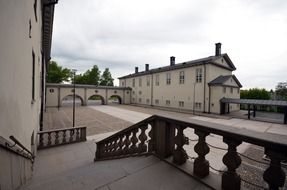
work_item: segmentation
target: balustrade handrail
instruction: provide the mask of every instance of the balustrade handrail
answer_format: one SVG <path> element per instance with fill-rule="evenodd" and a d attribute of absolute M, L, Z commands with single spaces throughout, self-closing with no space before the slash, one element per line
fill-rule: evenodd
<path fill-rule="evenodd" d="M 240 128 L 191 119 L 177 118 L 172 116 L 168 117 L 154 115 L 146 119 L 108 137 L 96 143 L 97 147 L 95 155 L 95 161 L 101 160 L 112 159 L 145 154 L 153 154 L 163 159 L 172 156 L 175 164 L 180 165 L 186 162 L 188 156 L 183 146 L 188 143 L 188 139 L 184 134 L 184 129 L 189 128 L 194 129 L 194 133 L 199 137 L 197 143 L 194 147 L 194 151 L 199 155 L 195 159 L 193 173 L 201 179 L 209 175 L 209 161 L 204 158 L 210 150 L 205 138 L 210 134 L 218 135 L 223 137 L 223 142 L 227 144 L 227 151 L 222 160 L 227 168 L 222 175 L 222 189 L 240 189 L 241 177 L 235 172 L 241 163 L 241 159 L 237 152 L 237 147 L 243 142 L 245 142 L 264 147 L 265 153 L 270 159 L 269 167 L 265 171 L 263 175 L 264 180 L 268 183 L 270 189 L 277 189 L 284 185 L 286 175 L 281 167 L 281 162 L 287 159 L 287 139 L 285 135 L 259 132 L 244 128 Z M 148 129 L 148 135 L 146 135 Z"/>
<path fill-rule="evenodd" d="M 180 126 L 185 126 L 190 128 L 197 129 L 218 135 L 223 136 L 227 136 L 246 142 L 260 146 L 262 146 L 282 151 L 287 153 L 287 140 L 286 136 L 278 134 L 266 133 L 259 132 L 243 128 L 232 127 L 225 125 L 218 124 L 205 121 L 201 121 L 193 119 L 182 119 L 180 120 L 176 118 L 170 117 L 166 117 L 154 115 L 141 121 L 106 138 L 101 140 L 97 142 L 97 144 L 111 139 L 121 134 L 131 130 L 141 125 L 157 119 L 163 120 L 171 123 L 175 123 Z"/>
<path fill-rule="evenodd" d="M 46 133 L 53 132 L 62 131 L 66 130 L 79 129 L 86 128 L 86 126 L 80 126 L 76 127 L 72 127 L 66 128 L 54 129 L 42 131 L 39 131 L 38 134 Z"/>
<path fill-rule="evenodd" d="M 9 137 L 14 143 L 14 144 L 8 141 L 8 140 L 1 136 L 0 137 L 3 140 L 0 140 L 0 146 L 9 151 L 13 153 L 26 159 L 29 159 L 33 164 L 35 157 L 33 153 L 32 153 L 23 145 L 13 136 L 12 135 Z M 15 146 L 17 145 L 18 147 Z"/>

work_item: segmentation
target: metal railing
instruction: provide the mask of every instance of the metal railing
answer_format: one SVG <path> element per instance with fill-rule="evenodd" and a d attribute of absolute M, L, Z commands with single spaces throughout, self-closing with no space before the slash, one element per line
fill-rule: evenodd
<path fill-rule="evenodd" d="M 31 152 L 24 146 L 13 136 L 12 135 L 8 138 L 14 142 L 12 143 L 3 137 L 0 136 L 0 146 L 8 151 L 13 153 L 17 155 L 25 158 L 30 160 L 33 164 L 35 156 L 32 152 Z"/>
<path fill-rule="evenodd" d="M 79 142 L 86 141 L 86 128 L 85 126 L 83 127 L 79 127 L 67 128 L 51 130 L 44 131 L 38 132 L 38 134 L 39 138 L 38 149 L 42 149 L 47 148 L 68 144 Z"/>
<path fill-rule="evenodd" d="M 193 174 L 200 178 L 204 178 L 209 175 L 210 163 L 205 157 L 209 152 L 210 148 L 206 141 L 206 137 L 211 134 L 219 135 L 223 137 L 223 141 L 228 146 L 227 151 L 222 160 L 227 169 L 222 172 L 221 188 L 228 190 L 236 190 L 241 188 L 241 176 L 235 171 L 241 165 L 241 158 L 237 152 L 237 147 L 243 142 L 245 142 L 264 147 L 265 153 L 270 159 L 269 167 L 264 171 L 263 178 L 268 184 L 270 189 L 278 189 L 284 185 L 286 175 L 281 167 L 281 162 L 287 158 L 287 140 L 286 136 L 268 133 L 264 133 L 217 124 L 195 120 L 178 120 L 174 118 L 168 118 L 154 115 L 111 136 L 96 143 L 97 147 L 95 155 L 95 161 L 120 158 L 130 156 L 138 156 L 146 154 L 153 154 L 163 159 L 173 156 L 173 164 L 180 165 L 184 163 L 189 158 L 183 146 L 188 143 L 189 139 L 184 134 L 184 129 L 189 128 L 194 129 L 194 133 L 198 136 L 197 144 L 193 147 L 198 156 L 194 160 Z"/>

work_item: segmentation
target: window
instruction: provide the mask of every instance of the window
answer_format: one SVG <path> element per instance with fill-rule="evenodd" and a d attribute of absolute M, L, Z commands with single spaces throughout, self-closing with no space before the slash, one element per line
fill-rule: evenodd
<path fill-rule="evenodd" d="M 155 104 L 159 105 L 157 104 L 159 104 L 159 100 L 157 98 L 155 101 Z"/>
<path fill-rule="evenodd" d="M 35 19 L 37 23 L 37 0 L 34 0 L 34 9 Z"/>
<path fill-rule="evenodd" d="M 197 102 L 196 102 L 195 106 L 197 109 L 201 109 L 201 103 Z"/>
<path fill-rule="evenodd" d="M 146 78 L 146 82 L 147 86 L 150 86 L 150 76 L 147 76 Z"/>
<path fill-rule="evenodd" d="M 49 89 L 50 94 L 51 93 L 54 93 L 54 89 Z"/>
<path fill-rule="evenodd" d="M 139 91 L 139 95 L 143 94 L 142 93 L 142 91 Z"/>
<path fill-rule="evenodd" d="M 141 103 L 141 98 L 139 98 L 139 103 Z"/>
<path fill-rule="evenodd" d="M 125 82 L 123 80 L 122 82 L 122 86 L 125 86 Z"/>
<path fill-rule="evenodd" d="M 146 99 L 146 104 L 149 104 L 150 102 L 150 100 L 148 99 Z"/>
<path fill-rule="evenodd" d="M 35 99 L 35 54 L 33 49 L 32 51 L 32 101 L 36 100 Z"/>
<path fill-rule="evenodd" d="M 29 38 L 32 38 L 32 27 L 31 20 L 29 20 Z"/>
<path fill-rule="evenodd" d="M 139 78 L 139 87 L 143 86 L 142 85 L 142 78 Z"/>
<path fill-rule="evenodd" d="M 226 87 L 223 87 L 223 93 L 226 93 Z"/>
<path fill-rule="evenodd" d="M 240 91 L 240 88 L 237 88 L 237 92 L 239 95 Z"/>
<path fill-rule="evenodd" d="M 196 81 L 197 83 L 201 83 L 202 81 L 202 68 L 197 68 L 196 71 Z"/>
<path fill-rule="evenodd" d="M 155 85 L 158 86 L 159 86 L 159 75 L 157 74 L 156 76 Z"/>
<path fill-rule="evenodd" d="M 233 88 L 231 86 L 230 91 L 230 93 L 233 93 Z"/>
<path fill-rule="evenodd" d="M 169 106 L 170 104 L 170 100 L 166 100 L 166 105 Z"/>
<path fill-rule="evenodd" d="M 166 76 L 166 84 L 169 85 L 171 84 L 171 73 L 167 73 Z"/>
<path fill-rule="evenodd" d="M 135 102 L 135 98 L 132 98 L 132 102 Z"/>
<path fill-rule="evenodd" d="M 135 93 L 135 91 L 132 91 L 133 96 Z"/>
<path fill-rule="evenodd" d="M 135 78 L 133 78 L 132 82 L 132 86 L 135 87 Z"/>
<path fill-rule="evenodd" d="M 184 71 L 180 71 L 179 76 L 179 84 L 184 84 Z"/>
<path fill-rule="evenodd" d="M 179 107 L 184 107 L 184 102 L 183 101 L 179 101 Z"/>
<path fill-rule="evenodd" d="M 129 94 L 129 91 L 127 91 L 126 94 Z"/>

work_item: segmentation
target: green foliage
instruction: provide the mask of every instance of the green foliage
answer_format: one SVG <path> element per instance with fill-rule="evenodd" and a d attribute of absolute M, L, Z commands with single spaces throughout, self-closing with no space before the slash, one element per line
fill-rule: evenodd
<path fill-rule="evenodd" d="M 271 97 L 269 93 L 266 89 L 252 88 L 253 89 L 245 90 L 241 90 L 240 93 L 240 98 L 243 99 L 258 99 L 269 100 Z"/>
<path fill-rule="evenodd" d="M 110 72 L 108 68 L 106 68 L 103 73 L 101 77 L 100 85 L 103 86 L 113 86 L 113 81 L 114 79 L 112 77 Z"/>
<path fill-rule="evenodd" d="M 69 81 L 70 77 L 71 79 L 72 74 L 71 70 L 66 68 L 62 68 L 62 67 L 58 65 L 56 61 L 50 61 L 48 66 L 47 77 L 47 82 L 50 83 L 61 83 L 65 81 Z"/>
<path fill-rule="evenodd" d="M 99 85 L 100 79 L 100 73 L 99 69 L 97 65 L 94 65 L 91 70 L 87 70 L 84 74 L 80 74 L 75 76 L 75 80 L 76 84 L 84 84 L 95 85 Z"/>
<path fill-rule="evenodd" d="M 287 82 L 279 82 L 276 87 L 276 91 L 275 89 L 276 95 L 280 96 L 278 98 L 283 100 L 287 100 Z"/>

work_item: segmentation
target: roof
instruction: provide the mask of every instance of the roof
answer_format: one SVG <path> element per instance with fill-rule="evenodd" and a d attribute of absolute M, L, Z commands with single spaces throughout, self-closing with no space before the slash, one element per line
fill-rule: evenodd
<path fill-rule="evenodd" d="M 219 101 L 222 103 L 232 103 L 239 104 L 260 105 L 277 106 L 287 107 L 287 101 L 271 100 L 267 100 L 251 99 L 235 99 L 227 98 L 223 98 Z"/>
<path fill-rule="evenodd" d="M 224 76 L 220 75 L 220 76 L 216 78 L 207 84 L 211 85 L 209 86 L 220 85 L 224 85 L 224 83 L 232 77 L 235 82 L 236 82 L 239 87 L 242 87 L 241 83 L 239 81 L 235 75 L 228 75 Z"/>
<path fill-rule="evenodd" d="M 78 88 L 82 88 L 99 89 L 107 89 L 124 90 L 131 90 L 131 88 L 129 87 L 125 87 L 109 86 L 103 86 L 91 85 L 79 84 L 75 84 L 75 87 Z M 47 82 L 46 87 L 58 88 L 56 87 L 67 88 L 73 88 L 73 84 L 66 84 L 52 83 L 48 83 Z"/>
<path fill-rule="evenodd" d="M 43 27 L 42 43 L 44 54 L 45 61 L 46 63 L 50 60 L 51 52 L 52 34 L 53 27 L 54 13 L 54 6 L 57 2 L 58 4 L 58 0 L 44 0 L 43 3 L 43 7 L 42 12 L 43 10 L 42 19 L 42 29 Z"/>
<path fill-rule="evenodd" d="M 185 68 L 202 65 L 207 64 L 212 64 L 216 66 L 224 68 L 228 70 L 232 71 L 236 70 L 236 68 L 227 54 L 226 53 L 218 56 L 211 56 L 203 58 L 190 61 L 176 64 L 172 66 L 158 67 L 160 68 L 151 69 L 147 71 L 144 71 L 127 75 L 122 77 L 117 78 L 120 79 L 135 77 L 150 74 L 174 70 Z M 217 63 L 214 61 L 216 60 L 223 57 L 224 58 L 229 66 L 229 67 L 224 66 Z"/>

